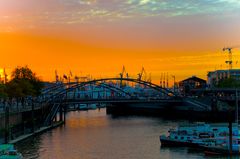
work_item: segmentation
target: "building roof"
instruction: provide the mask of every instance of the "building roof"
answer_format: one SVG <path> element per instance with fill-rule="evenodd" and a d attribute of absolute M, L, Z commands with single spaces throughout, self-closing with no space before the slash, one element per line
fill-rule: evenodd
<path fill-rule="evenodd" d="M 226 73 L 230 72 L 231 73 L 240 72 L 240 69 L 230 69 L 232 70 L 227 69 L 225 70 L 220 70 L 210 71 L 208 72 L 208 76 L 215 73 Z"/>
<path fill-rule="evenodd" d="M 194 81 L 205 83 L 206 83 L 206 80 L 200 78 L 195 76 L 191 76 L 193 77 L 190 77 L 179 82 L 180 83 L 186 82 L 187 81 L 191 81 L 189 80 Z"/>

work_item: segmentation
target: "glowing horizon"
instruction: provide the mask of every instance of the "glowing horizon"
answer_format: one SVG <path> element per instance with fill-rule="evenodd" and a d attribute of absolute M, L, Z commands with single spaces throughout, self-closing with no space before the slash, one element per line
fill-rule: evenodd
<path fill-rule="evenodd" d="M 44 80 L 54 81 L 54 73 L 57 68 L 59 74 L 67 73 L 71 70 L 74 74 L 79 76 L 89 74 L 96 78 L 101 77 L 114 77 L 120 74 L 123 64 L 130 75 L 135 76 L 140 72 L 142 66 L 144 66 L 148 74 L 151 73 L 153 82 L 158 83 L 162 73 L 169 73 L 169 80 L 173 80 L 170 75 L 175 75 L 177 81 L 193 75 L 206 79 L 207 72 L 216 69 L 227 69 L 225 62 L 228 58 L 227 53 L 222 52 L 223 47 L 240 46 L 240 2 L 237 0 L 198 1 L 188 0 L 179 1 L 175 0 L 166 1 L 168 0 L 117 0 L 110 2 L 106 0 L 24 0 L 20 1 L 16 0 L 9 0 L 7 1 L 0 1 L 0 51 L 1 59 L 0 68 L 6 68 L 8 75 L 15 67 L 28 65 L 39 76 Z M 234 68 L 239 68 L 240 63 L 236 62 L 240 59 L 239 49 L 236 47 L 233 52 Z"/>

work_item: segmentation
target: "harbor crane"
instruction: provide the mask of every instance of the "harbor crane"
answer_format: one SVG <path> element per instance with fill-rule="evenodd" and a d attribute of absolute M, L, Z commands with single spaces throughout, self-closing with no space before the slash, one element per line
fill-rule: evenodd
<path fill-rule="evenodd" d="M 224 46 L 223 51 L 228 51 L 228 60 L 224 62 L 229 65 L 229 70 L 233 69 L 232 68 L 232 49 L 234 48 L 230 47 L 225 47 Z"/>
<path fill-rule="evenodd" d="M 223 48 L 223 52 L 228 51 L 228 60 L 224 62 L 229 65 L 229 70 L 233 69 L 232 68 L 233 61 L 232 60 L 232 50 L 239 47 L 240 46 L 236 46 L 232 47 L 225 47 Z"/>
<path fill-rule="evenodd" d="M 146 77 L 146 72 L 143 66 L 142 69 L 140 73 L 138 75 L 138 80 L 142 80 L 143 75 L 144 73 Z"/>
<path fill-rule="evenodd" d="M 120 82 L 120 86 L 122 89 L 123 83 L 122 84 L 122 79 L 124 76 L 125 73 L 128 79 L 128 73 L 126 73 L 126 70 L 124 65 L 123 64 L 122 72 L 119 74 L 121 79 Z"/>

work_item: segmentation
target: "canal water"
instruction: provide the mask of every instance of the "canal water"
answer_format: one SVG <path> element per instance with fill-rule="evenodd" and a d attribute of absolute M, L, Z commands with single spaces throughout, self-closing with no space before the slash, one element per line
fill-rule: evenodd
<path fill-rule="evenodd" d="M 187 121 L 181 121 L 167 120 L 155 117 L 131 116 L 114 116 L 106 114 L 106 109 L 100 109 L 102 110 L 79 111 L 69 112 L 67 115 L 66 125 L 57 128 L 40 135 L 17 144 L 16 147 L 23 155 L 25 159 L 187 159 L 199 159 L 206 158 L 202 152 L 193 152 L 186 148 L 162 148 L 159 139 L 159 134 L 167 134 L 168 129 L 176 127 L 179 123 L 187 123 Z"/>

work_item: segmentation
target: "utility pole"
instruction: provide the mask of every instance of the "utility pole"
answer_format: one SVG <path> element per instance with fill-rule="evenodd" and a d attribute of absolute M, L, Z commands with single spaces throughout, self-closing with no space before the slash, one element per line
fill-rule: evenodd
<path fill-rule="evenodd" d="M 173 79 L 173 91 L 175 94 L 175 75 L 172 75 Z"/>

